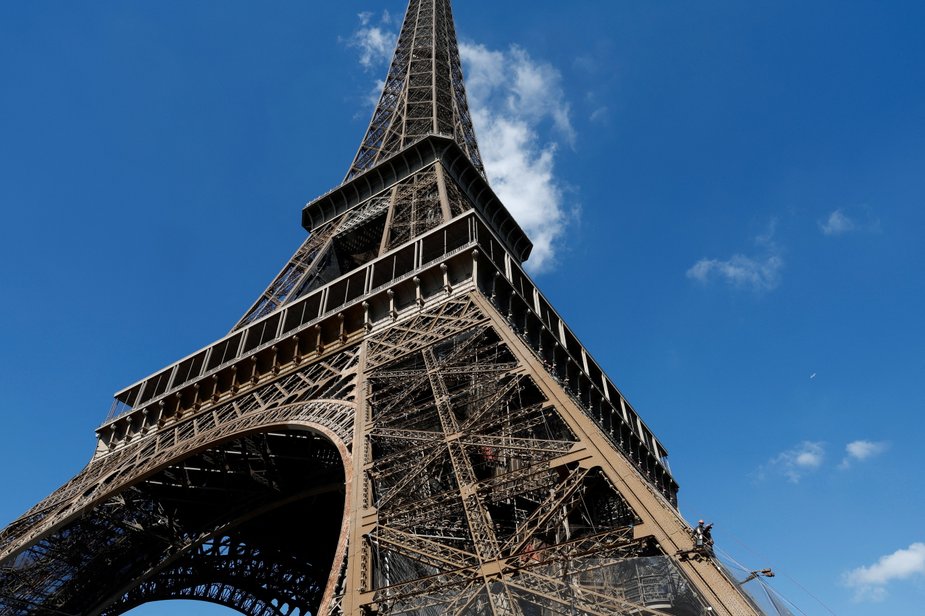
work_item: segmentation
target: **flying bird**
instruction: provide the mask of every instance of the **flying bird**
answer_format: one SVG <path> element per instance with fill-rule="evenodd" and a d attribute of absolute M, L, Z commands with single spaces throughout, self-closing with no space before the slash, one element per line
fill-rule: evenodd
<path fill-rule="evenodd" d="M 816 375 L 816 373 L 815 372 L 811 374 L 809 378 L 812 380 L 813 379 L 815 379 Z"/>

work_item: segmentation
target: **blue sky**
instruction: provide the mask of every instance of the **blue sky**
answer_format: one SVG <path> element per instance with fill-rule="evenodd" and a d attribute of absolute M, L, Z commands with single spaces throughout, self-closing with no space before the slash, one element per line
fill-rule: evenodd
<path fill-rule="evenodd" d="M 911 1 L 609 2 L 538 0 L 489 3 L 459 1 L 454 6 L 476 110 L 476 126 L 493 182 L 543 248 L 532 266 L 540 286 L 668 448 L 685 515 L 715 521 L 720 547 L 748 567 L 775 569 L 774 585 L 808 614 L 912 613 L 925 601 L 925 533 L 921 528 L 925 350 L 925 40 L 921 35 L 925 5 Z M 405 4 L 395 1 L 294 2 L 67 2 L 0 3 L 0 201 L 4 219 L 0 229 L 0 393 L 0 524 L 9 522 L 82 468 L 94 448 L 93 430 L 106 416 L 113 392 L 224 335 L 301 242 L 300 206 L 341 181 L 369 119 L 371 93 L 386 69 L 381 56 Z M 228 613 L 208 605 L 143 607 L 137 614 Z"/>

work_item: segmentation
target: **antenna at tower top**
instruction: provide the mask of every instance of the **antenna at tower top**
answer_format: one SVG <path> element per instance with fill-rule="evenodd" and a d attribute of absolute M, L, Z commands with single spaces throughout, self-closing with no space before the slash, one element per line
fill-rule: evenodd
<path fill-rule="evenodd" d="M 457 39 L 449 0 L 410 0 L 383 90 L 362 143 L 346 177 L 348 180 L 424 137 L 433 133 L 450 137 L 458 143 L 480 173 L 485 175 L 467 103 Z"/>

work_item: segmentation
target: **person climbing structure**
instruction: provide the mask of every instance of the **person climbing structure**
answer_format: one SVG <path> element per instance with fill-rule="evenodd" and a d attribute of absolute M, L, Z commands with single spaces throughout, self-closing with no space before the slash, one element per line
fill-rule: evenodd
<path fill-rule="evenodd" d="M 712 537 L 712 523 L 705 525 L 704 520 L 700 519 L 697 526 L 692 531 L 694 542 L 694 550 L 708 556 L 713 556 L 713 545 L 714 541 Z"/>

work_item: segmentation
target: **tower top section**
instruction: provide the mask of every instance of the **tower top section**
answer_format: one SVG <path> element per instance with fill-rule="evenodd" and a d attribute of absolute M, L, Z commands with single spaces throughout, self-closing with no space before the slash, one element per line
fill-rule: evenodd
<path fill-rule="evenodd" d="M 469 111 L 464 85 L 457 39 L 449 0 L 410 0 L 382 93 L 363 141 L 346 177 L 347 181 L 383 160 L 428 135 L 436 134 L 452 138 L 469 158 L 480 174 L 485 175 Z"/>

